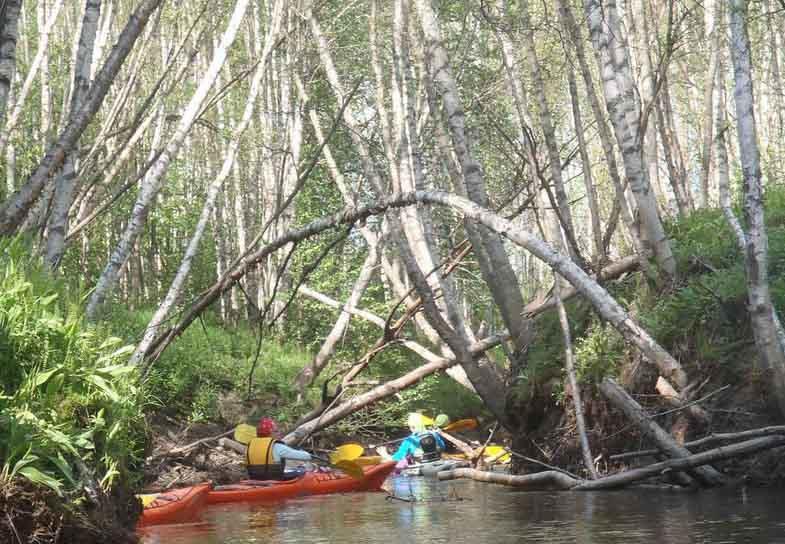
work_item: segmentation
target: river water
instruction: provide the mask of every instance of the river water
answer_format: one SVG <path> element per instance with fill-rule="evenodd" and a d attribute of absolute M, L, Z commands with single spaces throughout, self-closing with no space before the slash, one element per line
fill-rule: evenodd
<path fill-rule="evenodd" d="M 720 543 L 785 544 L 785 491 L 742 488 L 695 493 L 642 490 L 591 492 L 526 492 L 509 487 L 465 480 L 441 482 L 432 479 L 398 476 L 387 479 L 386 485 L 391 493 L 400 498 L 416 498 L 414 502 L 391 500 L 384 492 L 304 497 L 274 504 L 235 504 L 210 506 L 191 524 L 150 527 L 142 535 L 144 544 L 185 544 L 316 543 L 369 544 L 428 543 L 542 543 L 613 544 L 619 543 L 672 544 Z"/>

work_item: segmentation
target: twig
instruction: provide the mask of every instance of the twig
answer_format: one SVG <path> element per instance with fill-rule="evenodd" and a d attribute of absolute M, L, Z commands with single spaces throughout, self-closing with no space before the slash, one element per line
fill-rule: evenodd
<path fill-rule="evenodd" d="M 535 459 L 529 457 L 514 451 L 508 449 L 507 451 L 513 456 L 517 457 L 531 463 L 539 465 L 544 467 L 561 473 L 569 476 L 578 480 L 583 480 L 580 477 L 566 470 L 560 468 Z"/>
<path fill-rule="evenodd" d="M 13 532 L 19 544 L 23 544 L 21 539 L 13 522 L 13 521 L 8 512 L 6 512 L 6 516 L 8 521 L 9 526 Z"/>

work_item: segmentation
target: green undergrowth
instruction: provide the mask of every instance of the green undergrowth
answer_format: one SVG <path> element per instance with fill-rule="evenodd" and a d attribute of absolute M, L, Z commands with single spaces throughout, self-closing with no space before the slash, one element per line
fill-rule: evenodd
<path fill-rule="evenodd" d="M 724 216 L 720 210 L 698 210 L 683 220 L 672 222 L 667 227 L 680 274 L 677 284 L 663 290 L 645 282 L 640 274 L 633 274 L 605 286 L 612 296 L 626 308 L 656 340 L 685 365 L 691 374 L 730 379 L 742 377 L 754 361 L 754 342 L 747 308 L 745 273 L 742 256 Z M 571 300 L 566 305 L 570 321 L 579 378 L 584 384 L 596 383 L 605 376 L 617 376 L 625 356 L 630 350 L 616 331 L 596 315 L 585 301 Z M 552 377 L 562 377 L 564 372 L 564 345 L 556 312 L 549 312 L 536 319 L 536 339 L 529 352 L 529 364 L 518 382 L 523 388 Z M 766 220 L 769 243 L 769 268 L 771 293 L 776 307 L 782 312 L 785 306 L 785 192 L 777 187 L 766 194 Z M 555 392 L 558 401 L 563 393 L 560 387 Z M 736 217 L 742 218 L 741 209 L 736 209 Z"/>
<path fill-rule="evenodd" d="M 59 494 L 75 494 L 86 485 L 99 485 L 108 493 L 115 484 L 133 479 L 134 469 L 138 464 L 142 437 L 140 433 L 144 399 L 136 385 L 135 370 L 126 364 L 131 347 L 101 328 L 87 325 L 83 317 L 84 293 L 52 278 L 42 267 L 38 258 L 31 255 L 30 246 L 23 240 L 0 240 L 0 482 L 20 477 L 50 488 Z"/>

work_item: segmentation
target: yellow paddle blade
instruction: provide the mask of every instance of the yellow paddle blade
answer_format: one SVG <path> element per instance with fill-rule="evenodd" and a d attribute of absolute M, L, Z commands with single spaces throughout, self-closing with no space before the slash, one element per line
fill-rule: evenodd
<path fill-rule="evenodd" d="M 364 472 L 361 466 L 353 461 L 343 459 L 333 464 L 334 467 L 344 472 L 353 478 L 360 479 L 364 478 Z"/>
<path fill-rule="evenodd" d="M 257 435 L 256 430 L 253 426 L 246 424 L 240 424 L 235 428 L 234 435 L 234 439 L 238 442 L 245 444 L 248 444 Z"/>
<path fill-rule="evenodd" d="M 364 451 L 364 447 L 358 444 L 352 443 L 339 446 L 336 450 L 330 454 L 330 462 L 334 464 L 341 460 L 347 460 L 352 461 L 363 455 Z"/>
<path fill-rule="evenodd" d="M 478 428 L 478 422 L 474 417 L 469 419 L 463 419 L 455 421 L 445 426 L 443 430 L 447 432 L 457 432 L 471 430 Z"/>
<path fill-rule="evenodd" d="M 489 458 L 493 458 L 507 451 L 503 446 L 494 445 L 490 445 L 485 448 L 484 453 L 484 457 Z M 511 459 L 511 455 L 508 452 L 497 459 L 497 461 L 503 463 L 507 462 Z"/>
<path fill-rule="evenodd" d="M 141 495 L 137 495 L 137 496 L 141 501 L 144 509 L 145 508 L 149 506 L 149 505 L 153 503 L 158 496 L 158 494 L 143 494 Z"/>

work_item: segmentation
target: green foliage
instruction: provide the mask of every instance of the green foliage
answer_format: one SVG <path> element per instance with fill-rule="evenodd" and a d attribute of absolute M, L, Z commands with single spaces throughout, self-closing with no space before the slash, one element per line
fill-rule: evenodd
<path fill-rule="evenodd" d="M 624 354 L 624 342 L 620 334 L 608 323 L 594 322 L 587 330 L 586 334 L 575 342 L 574 351 L 576 372 L 579 382 L 586 383 L 598 383 L 607 375 L 615 376 L 618 370 L 618 366 Z"/>
<path fill-rule="evenodd" d="M 190 421 L 221 420 L 220 397 L 230 393 L 245 400 L 248 389 L 248 377 L 257 352 L 258 331 L 242 327 L 231 330 L 207 320 L 188 328 L 164 353 L 152 368 L 144 383 L 145 392 L 152 398 L 157 406 L 172 415 L 187 417 Z M 253 378 L 252 398 L 273 397 L 286 400 L 285 405 L 294 399 L 294 377 L 309 359 L 308 354 L 298 347 L 278 343 L 272 339 L 263 341 Z M 130 311 L 116 306 L 107 318 L 110 326 L 119 334 L 125 334 L 127 342 L 135 342 L 149 321 L 152 311 Z"/>
<path fill-rule="evenodd" d="M 137 461 L 137 448 L 140 442 L 142 400 L 136 387 L 135 369 L 125 364 L 132 349 L 97 328 L 86 325 L 78 308 L 82 307 L 83 297 L 71 293 L 62 285 L 53 282 L 24 242 L 17 240 L 0 242 L 0 352 L 3 362 L 0 374 L 0 446 L 1 479 L 20 476 L 58 491 L 78 488 L 80 478 L 95 478 L 107 490 L 119 479 L 129 477 L 129 470 Z"/>

